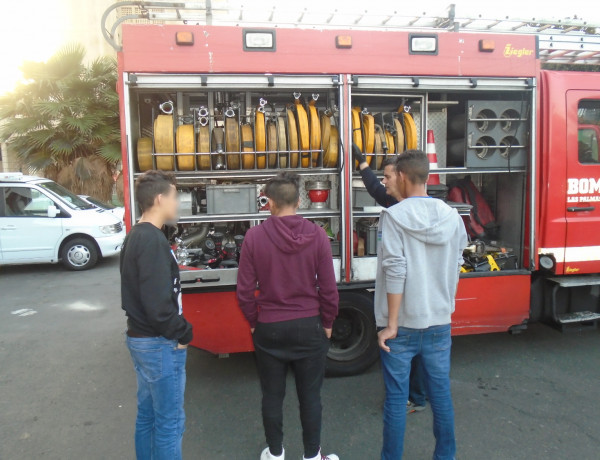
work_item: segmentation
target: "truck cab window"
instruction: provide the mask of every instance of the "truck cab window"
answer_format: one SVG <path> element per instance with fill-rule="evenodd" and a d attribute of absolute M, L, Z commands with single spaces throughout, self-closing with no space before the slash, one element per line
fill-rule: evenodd
<path fill-rule="evenodd" d="M 578 154 L 579 162 L 585 164 L 599 164 L 599 147 L 598 140 L 600 137 L 600 101 L 594 100 L 580 100 L 578 107 Z"/>

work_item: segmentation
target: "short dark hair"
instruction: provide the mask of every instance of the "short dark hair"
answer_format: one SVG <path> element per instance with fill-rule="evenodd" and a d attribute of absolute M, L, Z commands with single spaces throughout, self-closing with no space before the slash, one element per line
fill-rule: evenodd
<path fill-rule="evenodd" d="M 281 172 L 276 176 L 269 180 L 266 185 L 264 191 L 266 196 L 275 202 L 276 206 L 281 207 L 296 206 L 300 197 L 299 184 L 299 176 L 296 174 L 288 172 Z"/>
<path fill-rule="evenodd" d="M 390 156 L 386 157 L 382 164 L 382 169 L 383 169 L 388 166 L 393 165 L 395 168 L 396 164 L 396 159 L 397 155 L 392 155 L 394 156 Z"/>
<path fill-rule="evenodd" d="M 175 176 L 171 173 L 158 170 L 149 170 L 136 179 L 135 191 L 137 199 L 141 212 L 144 212 L 152 207 L 154 204 L 155 199 L 158 195 L 167 193 L 172 185 L 175 186 L 176 182 Z"/>
<path fill-rule="evenodd" d="M 408 150 L 395 157 L 395 164 L 397 173 L 401 172 L 406 175 L 409 181 L 415 184 L 424 184 L 427 182 L 429 173 L 429 161 L 427 156 L 422 150 Z"/>

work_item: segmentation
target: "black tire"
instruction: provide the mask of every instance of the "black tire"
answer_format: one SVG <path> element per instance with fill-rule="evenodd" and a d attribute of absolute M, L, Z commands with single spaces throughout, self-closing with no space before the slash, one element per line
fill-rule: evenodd
<path fill-rule="evenodd" d="M 332 377 L 356 375 L 365 371 L 373 365 L 379 357 L 379 352 L 374 314 L 373 299 L 371 295 L 355 292 L 340 292 L 339 311 L 338 317 L 334 323 L 330 349 L 327 356 L 326 375 Z"/>
<path fill-rule="evenodd" d="M 85 238 L 75 238 L 66 242 L 61 249 L 61 258 L 63 266 L 68 269 L 74 271 L 80 271 L 89 269 L 95 266 L 98 260 L 98 250 L 95 244 L 92 240 Z"/>

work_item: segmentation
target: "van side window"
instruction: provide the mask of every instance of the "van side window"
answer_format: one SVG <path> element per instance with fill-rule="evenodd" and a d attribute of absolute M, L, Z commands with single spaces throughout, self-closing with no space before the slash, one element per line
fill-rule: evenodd
<path fill-rule="evenodd" d="M 600 100 L 580 100 L 578 107 L 578 154 L 579 162 L 583 164 L 600 164 L 599 151 L 600 127 Z"/>
<path fill-rule="evenodd" d="M 27 187 L 8 187 L 4 189 L 4 205 L 6 217 L 48 217 L 48 207 L 55 204 L 52 200 L 37 190 Z"/>

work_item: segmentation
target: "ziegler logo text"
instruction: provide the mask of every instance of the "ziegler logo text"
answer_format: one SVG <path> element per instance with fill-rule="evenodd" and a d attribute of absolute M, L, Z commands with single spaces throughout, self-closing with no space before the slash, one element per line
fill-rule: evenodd
<path fill-rule="evenodd" d="M 512 44 L 506 44 L 503 54 L 505 58 L 514 57 L 520 58 L 523 56 L 530 56 L 533 54 L 533 50 L 525 48 L 514 48 L 513 49 Z"/>

